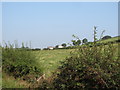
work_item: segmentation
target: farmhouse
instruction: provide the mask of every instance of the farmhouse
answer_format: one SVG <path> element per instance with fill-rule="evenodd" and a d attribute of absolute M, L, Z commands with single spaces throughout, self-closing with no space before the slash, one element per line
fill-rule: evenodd
<path fill-rule="evenodd" d="M 58 48 L 64 48 L 64 46 L 59 45 Z"/>
<path fill-rule="evenodd" d="M 51 46 L 48 47 L 49 50 L 53 50 L 55 48 Z"/>

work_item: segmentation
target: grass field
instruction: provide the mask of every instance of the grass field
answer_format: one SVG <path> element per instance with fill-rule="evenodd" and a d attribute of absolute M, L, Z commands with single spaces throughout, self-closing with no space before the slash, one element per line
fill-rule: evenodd
<path fill-rule="evenodd" d="M 118 37 L 113 37 L 109 39 L 98 41 L 101 43 L 114 42 L 112 41 L 120 40 L 120 36 L 116 36 Z"/>
<path fill-rule="evenodd" d="M 35 54 L 39 64 L 42 69 L 42 71 L 46 76 L 47 77 L 51 75 L 52 73 L 53 72 L 61 65 L 60 62 L 61 61 L 65 60 L 67 56 L 68 57 L 70 53 L 70 52 L 74 50 L 75 49 L 59 49 L 57 50 L 48 50 L 34 51 L 32 52 Z"/>
<path fill-rule="evenodd" d="M 2 68 L 0 66 L 0 90 L 2 87 Z"/>

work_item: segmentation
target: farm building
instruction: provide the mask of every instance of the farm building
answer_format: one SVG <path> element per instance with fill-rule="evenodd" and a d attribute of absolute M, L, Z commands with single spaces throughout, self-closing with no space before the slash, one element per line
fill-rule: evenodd
<path fill-rule="evenodd" d="M 59 45 L 58 48 L 64 48 L 64 46 Z"/>
<path fill-rule="evenodd" d="M 55 47 L 49 46 L 48 49 L 53 50 L 54 48 Z"/>

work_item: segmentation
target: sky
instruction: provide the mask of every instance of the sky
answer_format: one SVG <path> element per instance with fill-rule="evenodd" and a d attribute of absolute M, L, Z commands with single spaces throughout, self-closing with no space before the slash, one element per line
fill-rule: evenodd
<path fill-rule="evenodd" d="M 2 3 L 0 1 L 0 14 L 1 12 L 0 17 L 0 45 L 2 41 Z"/>
<path fill-rule="evenodd" d="M 119 30 L 120 26 L 120 17 L 118 17 L 118 34 L 120 37 L 120 28 Z M 118 16 L 120 16 L 120 2 L 119 0 L 118 7 Z"/>
<path fill-rule="evenodd" d="M 16 39 L 20 47 L 22 42 L 27 43 L 28 46 L 30 41 L 31 42 L 32 48 L 44 48 L 48 46 L 53 46 L 60 45 L 63 43 L 71 43 L 71 40 L 75 38 L 72 37 L 73 34 L 77 36 L 82 40 L 83 39 L 87 37 L 88 41 L 93 41 L 93 26 L 97 26 L 98 34 L 98 38 L 99 38 L 102 31 L 105 30 L 104 36 L 105 35 L 109 35 L 113 37 L 118 35 L 118 3 L 116 2 L 3 2 L 2 5 L 2 40 L 6 42 L 9 42 L 13 43 Z"/>

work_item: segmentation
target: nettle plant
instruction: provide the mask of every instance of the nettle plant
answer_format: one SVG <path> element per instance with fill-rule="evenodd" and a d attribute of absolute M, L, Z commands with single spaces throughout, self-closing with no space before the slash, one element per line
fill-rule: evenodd
<path fill-rule="evenodd" d="M 91 47 L 88 45 L 84 45 L 84 47 L 78 47 L 75 51 L 71 53 L 70 57 L 66 59 L 63 63 L 64 64 L 60 67 L 60 71 L 58 74 L 56 79 L 55 79 L 53 84 L 54 88 L 60 88 L 65 89 L 65 88 L 69 89 L 74 88 L 86 88 L 84 89 L 91 88 L 97 88 L 95 89 L 102 88 L 120 88 L 120 72 L 119 68 L 120 66 L 120 62 L 118 52 L 118 47 L 117 47 L 113 44 L 109 43 L 106 45 L 102 44 L 99 46 L 96 45 L 98 44 L 97 42 L 98 40 L 96 36 L 97 34 L 96 27 L 94 27 L 94 42 L 92 47 Z"/>

